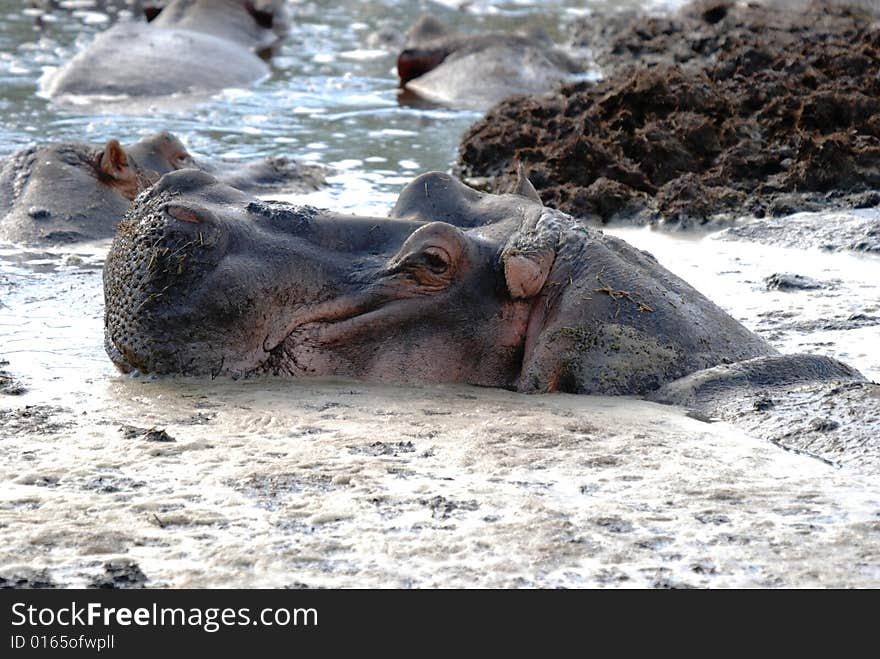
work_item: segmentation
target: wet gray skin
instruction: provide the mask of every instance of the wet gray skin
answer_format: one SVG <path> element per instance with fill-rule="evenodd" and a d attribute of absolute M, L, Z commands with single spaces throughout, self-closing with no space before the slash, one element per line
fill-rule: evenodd
<path fill-rule="evenodd" d="M 209 172 L 230 185 L 249 190 L 285 189 L 291 191 L 314 190 L 324 181 L 321 169 L 315 166 L 301 165 L 280 156 L 247 162 L 231 162 L 194 159 L 174 135 L 162 131 L 123 148 L 117 140 L 110 140 L 104 146 L 72 143 L 33 146 L 18 152 L 0 162 L 0 239 L 31 245 L 42 245 L 108 238 L 113 236 L 117 225 L 136 195 L 159 179 L 162 174 L 182 168 L 198 168 Z"/>
<path fill-rule="evenodd" d="M 520 183 L 519 194 L 495 195 L 479 193 L 444 174 L 432 173 L 415 178 L 402 192 L 390 218 L 345 216 L 284 203 L 259 201 L 201 172 L 185 170 L 169 174 L 136 200 L 119 229 L 104 270 L 106 346 L 113 361 L 122 371 L 206 375 L 243 375 L 253 373 L 355 377 L 382 382 L 456 382 L 512 388 L 527 392 L 552 391 L 640 395 L 685 375 L 715 365 L 777 354 L 775 350 L 645 253 L 540 204 L 527 180 Z"/>
<path fill-rule="evenodd" d="M 583 67 L 555 47 L 545 35 L 492 33 L 469 35 L 456 33 L 433 17 L 424 16 L 408 31 L 405 46 L 398 58 L 397 67 L 400 82 L 410 94 L 422 99 L 452 107 L 484 110 L 510 96 L 520 94 L 538 94 L 550 91 L 566 78 L 583 71 Z"/>
<path fill-rule="evenodd" d="M 147 4 L 146 13 L 153 20 L 119 23 L 98 36 L 90 46 L 44 82 L 44 91 L 49 97 L 63 102 L 71 96 L 112 98 L 145 97 L 152 98 L 184 93 L 210 92 L 229 87 L 247 86 L 269 74 L 269 68 L 260 56 L 268 54 L 288 29 L 283 0 L 171 0 L 166 3 Z"/>

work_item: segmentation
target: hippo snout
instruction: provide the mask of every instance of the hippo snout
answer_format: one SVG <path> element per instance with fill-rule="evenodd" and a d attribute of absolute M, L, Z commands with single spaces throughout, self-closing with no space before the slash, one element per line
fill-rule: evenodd
<path fill-rule="evenodd" d="M 192 195 L 180 193 L 177 184 L 197 186 L 201 177 L 210 178 L 198 172 L 188 171 L 165 175 L 159 189 L 152 189 L 137 199 L 120 225 L 104 268 L 105 304 L 105 323 L 108 353 L 122 371 L 137 369 L 146 372 L 184 368 L 177 363 L 181 356 L 176 344 L 192 324 L 190 292 L 199 288 L 215 269 L 228 249 L 228 232 L 212 220 L 212 212 L 191 199 Z"/>

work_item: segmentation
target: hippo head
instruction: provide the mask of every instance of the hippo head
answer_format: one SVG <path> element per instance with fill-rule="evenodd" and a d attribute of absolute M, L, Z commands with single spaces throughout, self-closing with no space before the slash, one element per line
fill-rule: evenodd
<path fill-rule="evenodd" d="M 642 394 L 699 369 L 777 353 L 774 349 L 646 253 L 541 204 L 533 187 L 521 175 L 513 194 L 482 194 L 439 172 L 421 175 L 404 188 L 389 218 L 346 216 L 278 202 L 264 202 L 223 184 L 203 171 L 187 169 L 170 173 L 136 199 L 120 227 L 104 268 L 105 335 L 108 354 L 121 370 L 155 373 L 230 375 L 252 374 L 347 376 L 386 382 L 456 382 L 539 391 Z"/>
<path fill-rule="evenodd" d="M 583 70 L 582 65 L 554 46 L 549 37 L 539 29 L 520 30 L 513 32 L 490 32 L 467 34 L 451 30 L 436 19 L 428 16 L 422 18 L 407 32 L 404 48 L 397 58 L 397 71 L 402 91 L 398 99 L 404 103 L 430 103 L 485 111 L 503 99 L 516 94 L 536 94 L 551 91 L 558 83 Z"/>
<path fill-rule="evenodd" d="M 154 139 L 161 136 L 154 136 L 128 147 L 123 147 L 117 139 L 109 139 L 102 148 L 91 150 L 78 145 L 51 147 L 47 149 L 57 151 L 58 158 L 55 162 L 58 166 L 79 169 L 83 175 L 93 177 L 99 184 L 129 200 L 133 200 L 137 194 L 154 183 L 161 174 L 175 169 L 173 162 L 162 158 L 161 154 L 156 152 Z"/>
<path fill-rule="evenodd" d="M 61 242 L 104 238 L 112 235 L 119 220 L 137 194 L 156 182 L 162 174 L 187 166 L 193 167 L 193 161 L 179 140 L 167 132 L 149 136 L 134 144 L 123 146 L 115 139 L 110 139 L 102 147 L 72 142 L 34 146 L 17 153 L 0 164 L 0 186 L 9 181 L 11 193 L 0 200 L 0 238 L 28 243 Z"/>
<path fill-rule="evenodd" d="M 401 85 L 421 76 L 439 66 L 453 51 L 457 45 L 454 33 L 445 25 L 437 19 L 429 15 L 424 15 L 407 31 L 404 49 L 398 56 L 397 67 L 398 74 Z"/>
<path fill-rule="evenodd" d="M 461 382 L 504 387 L 516 387 L 534 297 L 541 290 L 553 260 L 552 232 L 543 230 L 565 216 L 521 195 L 480 194 L 442 173 L 423 174 L 403 190 L 391 218 L 346 216 L 277 202 L 263 202 L 222 184 L 202 171 L 184 170 L 168 174 L 135 201 L 119 229 L 104 270 L 107 352 L 121 371 L 202 375 L 263 373 L 293 375 L 353 376 L 375 381 Z"/>
<path fill-rule="evenodd" d="M 183 144 L 173 135 L 166 131 L 148 136 L 124 148 L 117 139 L 109 139 L 102 148 L 94 149 L 78 145 L 56 145 L 45 147 L 48 151 L 54 151 L 58 157 L 53 162 L 47 153 L 45 161 L 63 168 L 79 169 L 84 176 L 90 176 L 102 185 L 129 200 L 133 200 L 139 193 L 157 181 L 162 174 L 192 165 L 193 161 Z"/>
<path fill-rule="evenodd" d="M 147 21 L 158 27 L 187 29 L 207 33 L 236 41 L 247 47 L 259 51 L 274 47 L 289 30 L 289 22 L 283 0 L 150 0 L 144 4 L 143 9 Z"/>

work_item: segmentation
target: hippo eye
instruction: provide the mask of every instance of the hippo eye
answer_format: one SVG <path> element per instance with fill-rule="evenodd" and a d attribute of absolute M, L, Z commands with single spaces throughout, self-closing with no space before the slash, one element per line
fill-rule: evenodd
<path fill-rule="evenodd" d="M 177 154 L 174 158 L 175 166 L 180 169 L 184 168 L 192 163 L 192 157 L 187 153 Z"/>
<path fill-rule="evenodd" d="M 431 247 L 424 250 L 422 254 L 422 259 L 425 265 L 433 272 L 437 274 L 442 274 L 448 269 L 450 257 L 446 251 L 441 248 L 435 247 Z"/>

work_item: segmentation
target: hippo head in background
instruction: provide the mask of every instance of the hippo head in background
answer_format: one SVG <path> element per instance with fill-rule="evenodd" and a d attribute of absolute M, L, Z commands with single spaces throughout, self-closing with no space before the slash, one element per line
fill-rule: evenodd
<path fill-rule="evenodd" d="M 289 32 L 289 23 L 284 0 L 156 0 L 144 3 L 143 10 L 147 21 L 158 27 L 184 29 L 206 33 L 232 40 L 257 51 L 271 49 Z"/>
<path fill-rule="evenodd" d="M 435 68 L 445 60 L 456 48 L 458 44 L 452 31 L 444 24 L 433 16 L 426 15 L 422 17 L 406 32 L 404 48 L 397 58 L 397 70 L 400 84 L 403 85 Z"/>
<path fill-rule="evenodd" d="M 74 143 L 51 144 L 31 147 L 17 153 L 2 162 L 0 173 L 0 237 L 25 243 L 62 242 L 109 237 L 133 199 L 163 174 L 184 167 L 193 167 L 193 161 L 181 142 L 171 134 L 163 132 L 146 137 L 131 145 L 123 147 L 116 138 L 109 140 L 102 146 Z"/>
<path fill-rule="evenodd" d="M 540 391 L 558 390 L 638 393 L 708 365 L 770 353 L 773 349 L 645 254 L 538 202 L 530 185 L 522 183 L 519 194 L 496 195 L 479 193 L 442 173 L 420 175 L 403 190 L 390 218 L 347 216 L 282 203 L 258 201 L 200 171 L 184 170 L 168 174 L 136 200 L 120 227 L 105 266 L 105 335 L 108 354 L 121 371 L 213 376 L 254 374 L 348 376 L 383 382 L 456 382 Z"/>
<path fill-rule="evenodd" d="M 157 181 L 163 174 L 184 168 L 194 168 L 209 172 L 227 184 L 246 190 L 282 189 L 289 192 L 304 192 L 316 189 L 324 183 L 324 170 L 320 166 L 300 163 L 282 156 L 242 160 L 215 160 L 193 157 L 177 137 L 162 131 L 123 148 L 116 139 L 109 140 L 103 147 L 76 143 L 42 145 L 25 149 L 0 162 L 0 239 L 33 245 L 110 238 L 136 195 Z"/>

